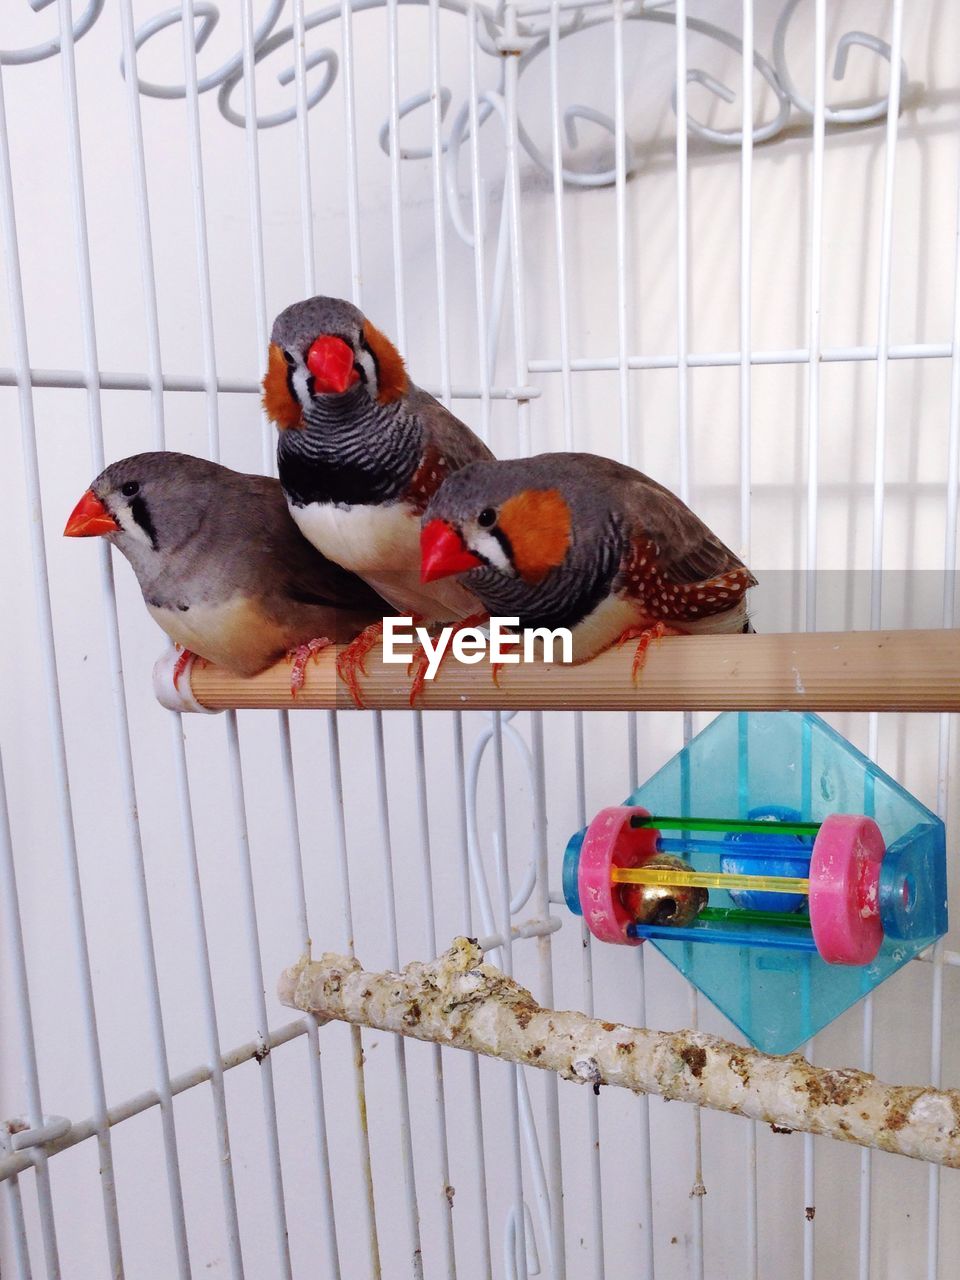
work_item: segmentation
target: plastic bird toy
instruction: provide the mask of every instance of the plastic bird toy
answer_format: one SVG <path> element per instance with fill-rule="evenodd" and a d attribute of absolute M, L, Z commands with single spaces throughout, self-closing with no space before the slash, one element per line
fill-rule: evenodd
<path fill-rule="evenodd" d="M 789 1053 L 947 930 L 944 823 L 816 716 L 786 712 L 723 714 L 622 805 L 600 811 L 586 830 L 570 838 L 564 859 L 563 885 L 566 901 L 599 940 L 632 946 L 648 939 L 742 1030 L 755 1046 L 767 1052 Z"/>

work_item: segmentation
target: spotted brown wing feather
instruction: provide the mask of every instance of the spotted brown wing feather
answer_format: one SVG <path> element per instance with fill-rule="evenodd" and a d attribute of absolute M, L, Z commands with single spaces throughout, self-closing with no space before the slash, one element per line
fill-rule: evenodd
<path fill-rule="evenodd" d="M 642 491 L 633 495 L 642 514 L 631 523 L 628 546 L 614 588 L 635 597 L 652 620 L 677 623 L 693 623 L 738 609 L 748 589 L 756 584 L 756 579 L 743 564 L 680 499 L 655 482 L 642 477 Z"/>
<path fill-rule="evenodd" d="M 433 397 L 418 388 L 411 388 L 407 397 L 410 409 L 417 415 L 423 426 L 423 448 L 420 463 L 403 498 L 420 513 L 424 511 L 430 499 L 448 475 L 475 460 L 490 460 L 494 456 L 484 443 L 462 422 Z"/>

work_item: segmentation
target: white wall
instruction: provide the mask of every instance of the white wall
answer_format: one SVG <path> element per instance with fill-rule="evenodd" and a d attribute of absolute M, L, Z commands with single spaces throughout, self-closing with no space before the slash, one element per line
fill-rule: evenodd
<path fill-rule="evenodd" d="M 43 511 L 28 507 L 16 389 L 0 386 L 0 452 L 6 551 L 0 558 L 2 698 L 0 724 L 45 1109 L 80 1121 L 93 1111 L 82 1029 L 30 558 L 30 521 L 43 522 L 71 787 L 109 1103 L 155 1085 L 96 549 L 59 537 L 66 515 L 93 475 L 84 391 L 41 388 L 34 393 Z M 808 420 L 803 364 L 757 365 L 752 375 L 752 537 L 746 547 L 739 519 L 739 369 L 698 367 L 689 373 L 690 501 L 759 572 L 757 628 L 802 626 Z M 910 73 L 896 151 L 889 341 L 949 344 L 954 323 L 959 13 L 947 0 L 917 0 L 905 8 L 904 57 Z M 126 564 L 115 566 L 139 813 L 171 1071 L 205 1061 L 205 1040 L 168 718 L 151 696 L 150 667 L 162 644 Z M 36 370 L 83 368 L 84 352 L 60 59 L 3 69 L 31 360 Z M 354 20 L 362 299 L 368 314 L 390 334 L 403 322 L 409 367 L 419 383 L 442 384 L 431 161 L 402 163 L 403 299 L 394 286 L 389 163 L 375 139 L 389 108 L 386 20 L 381 10 Z M 76 49 L 99 368 L 144 374 L 150 364 L 117 6 L 112 3 Z M 889 364 L 883 568 L 893 571 L 883 591 L 885 625 L 940 625 L 951 362 L 914 358 Z M 677 353 L 677 240 L 671 27 L 626 23 L 627 126 L 637 163 L 626 189 L 626 349 L 633 355 Z M 875 360 L 822 366 L 818 559 L 821 626 L 867 625 L 869 580 L 838 573 L 870 568 L 878 369 Z M 824 168 L 823 347 L 877 344 L 885 151 L 883 125 L 828 133 Z M 248 1042 L 257 1031 L 242 921 L 238 840 L 230 798 L 224 717 L 184 720 L 222 1047 Z M 754 153 L 752 347 L 760 352 L 808 345 L 811 136 L 802 124 Z M 245 134 L 220 118 L 213 93 L 200 100 L 217 376 L 255 383 L 264 351 L 257 320 Z M 183 102 L 141 99 L 165 375 L 204 374 L 186 109 Z M 689 351 L 739 350 L 739 153 L 690 142 Z M 253 712 L 240 716 L 247 812 L 271 1025 L 288 1020 L 271 995 L 274 977 L 299 949 L 293 867 L 285 823 L 277 717 Z M 618 354 L 615 191 L 568 189 L 564 197 L 570 350 L 575 358 Z M 373 968 L 388 961 L 370 713 L 339 717 L 357 953 Z M 312 937 L 317 950 L 344 944 L 324 716 L 292 717 Z M 156 1110 L 113 1129 L 122 1230 L 129 1276 L 175 1274 Z M 317 1182 L 304 1040 L 274 1052 L 294 1274 L 320 1275 Z M 346 296 L 352 289 L 342 77 L 309 118 L 317 288 Z M 267 317 L 304 290 L 296 125 L 259 133 Z M 742 1121 L 702 1116 L 706 1276 L 748 1275 L 744 1223 L 747 1135 Z M 652 1102 L 656 1275 L 693 1275 L 693 1114 Z M 402 960 L 427 953 L 411 717 L 397 713 L 384 722 Z M 608 1274 L 633 1272 L 648 1222 L 640 1220 L 640 1103 L 605 1093 L 600 1102 Z M 276 1275 L 258 1071 L 254 1062 L 227 1077 L 247 1275 Z M 925 1276 L 928 1171 L 918 1163 L 874 1157 L 872 1276 Z M 175 1103 L 194 1272 L 227 1273 L 209 1094 L 205 1086 Z M 559 358 L 557 260 L 551 180 L 523 160 L 522 225 L 527 356 Z M 385 1275 L 409 1275 L 397 1139 L 394 1047 L 378 1035 L 366 1037 L 369 1103 Z M 452 717 L 434 713 L 424 723 L 435 903 L 440 944 L 463 926 Z M 761 1275 L 800 1277 L 804 1204 L 801 1138 L 759 1133 Z M 334 1026 L 320 1035 L 345 1276 L 367 1274 L 356 1224 L 360 1188 L 348 1035 Z M 915 963 L 876 994 L 876 1072 L 887 1079 L 930 1079 L 930 968 Z M 106 1274 L 95 1148 L 89 1141 L 52 1162 L 64 1276 Z M 859 1152 L 817 1142 L 817 1266 L 823 1276 L 856 1274 Z M 629 373 L 630 459 L 672 487 L 680 487 L 676 370 Z M 586 1093 L 561 1084 L 569 1276 L 593 1276 Z M 426 1274 L 443 1274 L 429 1050 L 408 1046 Z M 459 1274 L 477 1276 L 476 1172 L 464 1116 L 467 1061 L 446 1056 Z M 450 376 L 454 385 L 479 386 L 473 256 L 444 218 Z M 937 717 L 880 717 L 879 762 L 928 804 L 937 804 Z M 554 888 L 564 841 L 577 824 L 572 719 L 560 712 L 546 717 L 548 834 Z M 618 455 L 621 405 L 616 371 L 573 374 L 570 422 L 576 446 Z M 562 45 L 563 100 L 614 112 L 611 29 L 608 24 Z M 631 782 L 625 716 L 587 717 L 587 813 L 623 797 Z M 496 1259 L 507 1193 L 506 1069 L 482 1063 Z M 153 447 L 156 435 L 147 391 L 101 393 L 106 459 Z M 264 434 L 253 394 L 218 396 L 221 460 L 237 468 L 259 468 Z M 594 947 L 596 1009 L 611 1019 L 637 1020 L 636 957 L 622 949 Z M 208 449 L 208 402 L 200 391 L 163 395 L 167 446 L 201 453 Z M 688 987 L 655 953 L 647 958 L 647 1016 L 653 1027 L 689 1024 Z M 561 378 L 541 373 L 525 425 L 533 451 L 565 445 Z M 518 757 L 507 752 L 510 857 L 519 875 L 531 850 L 532 790 Z M 3 952 L 0 1115 L 24 1109 L 8 962 Z M 400 97 L 430 84 L 426 11 L 401 9 Z M 466 95 L 468 32 L 462 16 L 441 13 L 441 81 L 453 89 L 450 121 Z M 566 921 L 553 943 L 559 1005 L 582 1005 L 580 927 Z M 682 743 L 679 716 L 642 716 L 636 772 L 645 778 Z M 858 101 L 886 90 L 886 63 L 856 47 L 842 88 L 828 80 L 829 101 Z M 549 153 L 549 76 L 544 54 L 521 79 L 520 114 Z M 889 37 L 889 4 L 831 3 L 827 46 L 856 28 Z M 862 1060 L 860 1011 L 852 1011 L 817 1039 L 817 1062 L 850 1066 Z M 0 47 L 20 47 L 56 31 L 55 7 L 36 16 L 20 4 L 0 14 Z M 503 147 L 495 118 L 484 130 L 483 165 L 489 187 L 488 278 L 502 194 Z M 178 26 L 144 48 L 142 74 L 172 83 L 182 76 Z M 791 65 L 800 84 L 811 85 L 812 3 L 803 3 L 790 30 Z M 944 1084 L 958 1083 L 957 974 L 945 971 Z M 960 1247 L 960 1182 L 943 1175 L 942 1275 Z M 256 86 L 262 110 L 293 102 L 274 78 L 291 60 L 288 45 L 262 63 Z M 739 88 L 739 60 L 691 35 L 688 59 Z M 498 453 L 521 450 L 516 404 L 495 400 L 488 425 Z M 230 11 L 200 57 L 202 73 L 240 47 L 240 18 Z M 495 780 L 488 752 L 481 783 L 482 834 L 491 867 Z M 737 125 L 739 106 L 717 107 L 694 85 L 690 110 L 724 128 Z M 509 302 L 502 323 L 495 385 L 515 384 Z M 584 125 L 585 167 L 610 164 L 609 138 Z M 737 31 L 740 5 L 726 0 L 692 12 Z M 9 310 L 0 307 L 0 368 L 15 364 Z M 859 746 L 867 746 L 867 717 L 831 717 Z M 406 145 L 430 143 L 424 111 L 402 126 Z M 775 15 L 757 4 L 757 47 L 768 54 Z M 537 991 L 536 949 L 517 951 L 518 975 Z M 472 426 L 484 425 L 479 400 L 454 404 Z M 480 55 L 481 84 L 496 86 L 498 60 Z M 701 1001 L 701 1025 L 727 1034 L 725 1021 Z M 32 1178 L 21 1180 L 31 1230 L 37 1223 Z M 487 721 L 465 716 L 468 751 Z M 138 22 L 164 6 L 137 4 Z M 460 183 L 470 212 L 466 153 Z M 339 22 L 324 29 L 340 50 Z M 529 742 L 529 716 L 513 723 Z"/>

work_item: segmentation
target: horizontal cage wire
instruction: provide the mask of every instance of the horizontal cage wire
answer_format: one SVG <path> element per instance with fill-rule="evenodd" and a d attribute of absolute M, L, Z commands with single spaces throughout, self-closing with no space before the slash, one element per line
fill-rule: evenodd
<path fill-rule="evenodd" d="M 272 475 L 276 434 L 259 401 L 272 317 L 293 300 L 318 293 L 353 300 L 398 346 L 414 379 L 460 415 L 502 457 L 573 448 L 637 465 L 682 496 L 758 574 L 754 619 L 760 632 L 954 627 L 960 464 L 960 101 L 955 68 L 960 12 L 946 0 L 786 0 L 769 7 L 742 0 L 361 0 L 162 4 L 157 0 L 14 0 L 0 16 L 0 393 L 6 536 L 0 584 L 13 624 L 0 631 L 0 1201 L 0 1275 L 18 1277 L 248 1277 L 673 1278 L 948 1277 L 960 1248 L 960 1184 L 956 1171 L 621 1089 L 577 1089 L 550 1073 L 289 1009 L 276 997 L 277 978 L 301 956 L 334 952 L 375 975 L 439 956 L 462 934 L 542 1005 L 617 1024 L 743 1039 L 653 947 L 603 947 L 564 905 L 560 868 L 567 837 L 652 775 L 713 718 L 702 711 L 233 711 L 187 716 L 158 706 L 149 676 L 160 638 L 125 564 L 114 571 L 110 548 L 64 542 L 62 519 L 105 462 L 148 449 L 175 449 Z M 960 1084 L 956 937 L 950 933 L 807 1043 L 809 1061 L 941 1089 Z M 951 905 L 956 906 L 953 716 L 870 711 L 826 719 L 947 823 Z"/>

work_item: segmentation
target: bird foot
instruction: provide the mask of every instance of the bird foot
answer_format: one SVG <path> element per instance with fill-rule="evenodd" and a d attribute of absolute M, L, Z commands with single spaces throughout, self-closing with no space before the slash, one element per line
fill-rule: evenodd
<path fill-rule="evenodd" d="M 412 676 L 409 704 L 411 708 L 415 707 L 425 682 L 430 660 L 425 648 L 421 644 L 415 653 L 407 669 L 408 676 Z M 437 669 L 437 674 L 450 652 L 453 639 L 462 630 L 483 625 L 489 621 L 489 615 L 485 613 L 478 613 L 463 619 L 451 631 L 446 647 Z"/>
<path fill-rule="evenodd" d="M 371 650 L 381 641 L 383 630 L 383 621 L 368 625 L 337 657 L 337 673 L 348 689 L 356 707 L 361 709 L 365 706 L 361 693 L 359 676 L 366 673 L 366 659 Z"/>
<path fill-rule="evenodd" d="M 286 659 L 291 662 L 290 682 L 291 696 L 295 698 L 298 691 L 304 686 L 306 665 L 311 659 L 316 660 L 319 654 L 333 643 L 328 637 L 319 637 L 311 639 L 287 652 Z"/>
<path fill-rule="evenodd" d="M 637 678 L 645 663 L 647 649 L 652 641 L 657 641 L 666 636 L 675 636 L 683 633 L 660 622 L 656 623 L 649 627 L 637 626 L 629 628 L 623 632 L 616 642 L 618 647 L 634 639 L 638 640 L 634 656 L 631 672 L 633 682 L 636 683 Z"/>
<path fill-rule="evenodd" d="M 201 669 L 208 665 L 207 660 L 191 651 L 176 644 L 179 655 L 173 668 L 172 681 L 175 689 L 179 689 L 179 680 L 190 667 L 196 662 Z"/>

